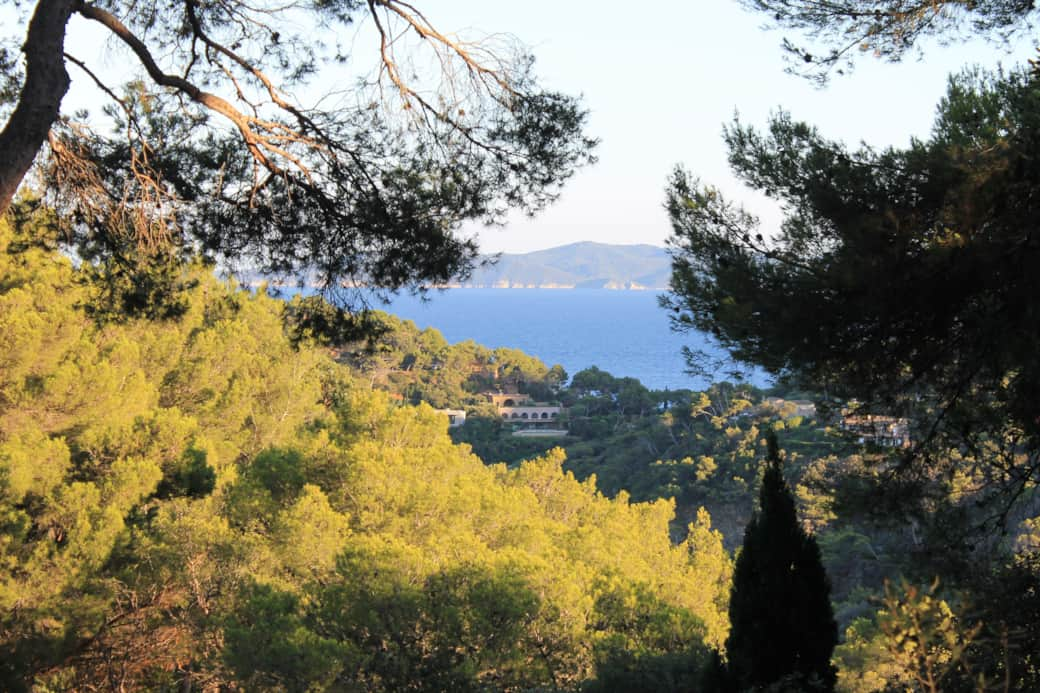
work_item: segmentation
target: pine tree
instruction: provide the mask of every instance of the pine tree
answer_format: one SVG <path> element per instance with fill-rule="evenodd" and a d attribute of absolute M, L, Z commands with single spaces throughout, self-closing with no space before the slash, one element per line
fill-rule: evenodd
<path fill-rule="evenodd" d="M 760 506 L 747 526 L 742 551 L 736 561 L 730 604 L 731 631 L 726 643 L 730 677 L 741 690 L 779 684 L 801 689 L 830 691 L 834 689 L 836 672 L 829 660 L 837 641 L 837 629 L 829 599 L 830 588 L 815 539 L 804 531 L 798 523 L 793 497 L 783 477 L 776 436 L 770 433 L 767 466 L 760 492 Z"/>

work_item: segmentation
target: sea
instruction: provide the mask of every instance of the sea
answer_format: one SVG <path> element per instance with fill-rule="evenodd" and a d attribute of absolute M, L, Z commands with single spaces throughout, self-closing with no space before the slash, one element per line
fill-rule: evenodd
<path fill-rule="evenodd" d="M 421 328 L 434 327 L 452 344 L 470 339 L 488 348 L 513 347 L 539 358 L 549 366 L 560 363 L 570 376 L 593 365 L 618 377 L 634 377 L 651 389 L 704 389 L 714 380 L 734 379 L 725 371 L 708 376 L 689 374 L 682 350 L 684 346 L 719 354 L 719 350 L 711 346 L 705 335 L 695 332 L 679 334 L 671 330 L 667 312 L 657 305 L 660 292 L 630 290 L 563 289 L 449 289 L 430 293 L 426 300 L 406 295 L 394 297 L 388 306 L 375 307 L 416 323 Z M 768 380 L 763 373 L 752 372 L 745 378 L 758 386 L 767 386 Z"/>

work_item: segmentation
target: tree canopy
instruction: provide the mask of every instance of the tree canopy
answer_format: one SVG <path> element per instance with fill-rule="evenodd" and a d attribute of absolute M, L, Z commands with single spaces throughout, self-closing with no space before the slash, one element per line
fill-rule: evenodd
<path fill-rule="evenodd" d="M 533 59 L 516 43 L 497 36 L 475 40 L 442 31 L 414 5 L 396 0 L 295 0 L 289 3 L 185 0 L 158 4 L 40 0 L 22 6 L 24 71 L 9 50 L 0 57 L 10 70 L 3 91 L 7 119 L 0 136 L 0 213 L 6 211 L 38 152 L 44 151 L 34 179 L 82 256 L 127 258 L 199 252 L 245 269 L 313 283 L 330 291 L 347 286 L 417 287 L 467 273 L 477 258 L 474 242 L 458 232 L 464 220 L 497 221 L 511 207 L 533 212 L 552 200 L 575 168 L 590 161 L 594 141 L 583 133 L 585 114 L 574 98 L 540 88 L 533 73 Z M 113 79 L 70 46 L 73 16 L 110 34 L 133 70 Z M 89 117 L 61 110 L 71 75 L 94 86 L 107 106 Z"/>
<path fill-rule="evenodd" d="M 793 497 L 785 482 L 776 435 L 768 435 L 768 459 L 760 490 L 758 508 L 745 529 L 744 542 L 735 564 L 729 610 L 731 629 L 726 645 L 729 675 L 740 690 L 759 690 L 780 684 L 782 689 L 833 691 L 837 673 L 829 661 L 837 641 L 837 628 L 830 603 L 830 588 L 821 562 L 820 551 L 813 536 L 807 535 L 799 523 Z"/>
<path fill-rule="evenodd" d="M 764 133 L 736 121 L 724 131 L 733 168 L 741 179 L 782 203 L 787 217 L 776 235 L 760 229 L 756 218 L 683 171 L 676 171 L 669 185 L 668 207 L 673 223 L 674 293 L 669 302 L 677 325 L 710 331 L 739 359 L 763 365 L 774 374 L 814 385 L 821 392 L 860 399 L 865 406 L 916 416 L 915 451 L 943 466 L 958 458 L 966 468 L 981 467 L 977 489 L 1022 488 L 1036 480 L 1040 427 L 1035 408 L 1040 385 L 1036 332 L 1036 272 L 1040 250 L 1035 234 L 1040 89 L 1035 77 L 1024 71 L 991 75 L 969 70 L 953 78 L 938 111 L 931 137 L 902 149 L 846 148 L 784 112 L 774 115 Z"/>
<path fill-rule="evenodd" d="M 785 216 L 779 228 L 764 228 L 753 214 L 681 168 L 669 180 L 667 206 L 672 222 L 673 294 L 664 300 L 678 329 L 706 330 L 738 360 L 763 366 L 787 385 L 815 390 L 819 412 L 880 414 L 887 423 L 908 425 L 910 443 L 812 461 L 797 493 L 817 526 L 829 525 L 820 542 L 829 569 L 843 570 L 836 556 L 857 543 L 856 572 L 880 557 L 877 546 L 896 539 L 888 559 L 875 561 L 873 582 L 902 575 L 926 584 L 940 574 L 944 587 L 886 589 L 885 609 L 872 614 L 844 604 L 839 620 L 850 625 L 835 662 L 841 669 L 840 689 L 873 691 L 902 685 L 969 691 L 990 684 L 1014 690 L 1035 688 L 1036 668 L 1031 658 L 996 653 L 1037 650 L 1035 632 L 1017 625 L 1034 593 L 1036 554 L 1031 542 L 1040 456 L 1040 424 L 1035 405 L 1040 388 L 1035 301 L 1038 244 L 1035 237 L 1039 82 L 1036 67 L 991 72 L 971 68 L 951 77 L 929 136 L 898 148 L 848 147 L 781 109 L 760 129 L 736 118 L 724 131 L 731 167 L 745 183 L 778 202 Z M 932 38 L 948 42 L 972 32 L 1002 39 L 1031 26 L 1036 11 L 1032 2 L 746 2 L 810 42 L 784 41 L 795 60 L 793 70 L 823 81 L 865 53 L 896 61 Z M 736 591 L 731 600 L 731 643 L 747 632 Z M 730 648 L 739 672 L 752 670 L 735 646 Z M 747 572 L 737 560 L 735 583 Z"/>
<path fill-rule="evenodd" d="M 831 72 L 841 73 L 851 68 L 859 55 L 866 55 L 897 62 L 909 53 L 919 53 L 921 40 L 930 38 L 950 43 L 971 35 L 979 35 L 1005 42 L 1015 35 L 1031 31 L 1038 12 L 1033 0 L 993 0 L 982 2 L 959 0 L 740 0 L 743 5 L 768 16 L 775 25 L 802 35 L 799 39 L 784 38 L 783 44 L 791 59 L 790 69 L 820 82 L 826 81 Z"/>
<path fill-rule="evenodd" d="M 685 542 L 670 537 L 673 502 L 632 503 L 625 493 L 611 499 L 563 470 L 560 449 L 515 466 L 488 465 L 448 437 L 446 417 L 427 406 L 400 405 L 308 342 L 292 343 L 283 328 L 285 303 L 220 282 L 200 265 L 183 268 L 196 280 L 181 315 L 159 322 L 136 317 L 99 323 L 83 309 L 97 287 L 89 268 L 26 241 L 40 231 L 0 221 L 0 686 L 3 690 L 162 689 L 329 690 L 578 690 L 595 678 L 645 677 L 670 668 L 697 671 L 707 648 L 724 642 L 729 557 L 706 512 L 699 513 Z"/>

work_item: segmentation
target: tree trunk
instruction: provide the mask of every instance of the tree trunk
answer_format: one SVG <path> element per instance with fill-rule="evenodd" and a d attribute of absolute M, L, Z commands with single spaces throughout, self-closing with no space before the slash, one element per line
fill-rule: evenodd
<path fill-rule="evenodd" d="M 68 89 L 70 80 L 65 68 L 63 49 L 67 22 L 82 0 L 38 0 L 22 49 L 26 57 L 26 77 L 16 107 L 0 135 L 0 216 L 6 212 L 20 184 L 46 140 L 51 127 L 58 118 L 61 102 Z"/>

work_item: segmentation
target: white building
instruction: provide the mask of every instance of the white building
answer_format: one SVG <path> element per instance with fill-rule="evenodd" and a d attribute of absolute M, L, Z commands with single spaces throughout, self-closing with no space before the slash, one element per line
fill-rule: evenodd
<path fill-rule="evenodd" d="M 466 411 L 459 409 L 439 409 L 438 412 L 445 414 L 448 418 L 450 428 L 458 427 L 464 424 L 466 420 Z"/>

